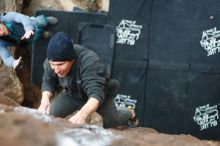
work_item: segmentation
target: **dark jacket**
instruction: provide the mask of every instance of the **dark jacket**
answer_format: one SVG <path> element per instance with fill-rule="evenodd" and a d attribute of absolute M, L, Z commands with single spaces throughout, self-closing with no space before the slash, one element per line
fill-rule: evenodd
<path fill-rule="evenodd" d="M 44 73 L 42 83 L 42 92 L 45 91 L 49 91 L 53 93 L 54 93 L 57 87 L 57 85 L 59 85 L 64 89 L 68 91 L 70 95 L 74 98 L 79 98 L 83 100 L 87 101 L 89 97 L 93 97 L 100 101 L 100 104 L 102 104 L 106 96 L 106 85 L 108 84 L 109 80 L 109 76 L 106 69 L 105 65 L 101 62 L 100 58 L 92 51 L 86 48 L 79 45 L 74 45 L 74 46 L 77 56 L 76 62 L 74 63 L 72 68 L 68 74 L 63 78 L 59 78 L 52 70 L 47 59 L 45 60 L 44 65 Z"/>

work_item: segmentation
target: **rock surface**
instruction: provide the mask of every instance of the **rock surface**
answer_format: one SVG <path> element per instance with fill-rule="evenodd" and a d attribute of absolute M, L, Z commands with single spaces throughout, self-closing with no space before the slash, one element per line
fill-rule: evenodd
<path fill-rule="evenodd" d="M 220 146 L 220 142 L 208 141 L 200 140 L 192 136 L 188 135 L 174 135 L 162 134 L 152 129 L 139 127 L 140 128 L 128 128 L 124 130 L 108 129 L 104 129 L 100 127 L 93 125 L 74 125 L 69 122 L 65 119 L 60 118 L 56 118 L 52 116 L 39 113 L 36 109 L 32 109 L 19 106 L 20 107 L 14 107 L 10 106 L 0 105 L 0 145 L 5 146 L 71 146 L 129 146 L 172 146 Z"/>
<path fill-rule="evenodd" d="M 19 11 L 20 12 L 23 8 L 23 0 L 1 0 L 0 3 L 0 12 L 7 11 Z"/>
<path fill-rule="evenodd" d="M 6 67 L 3 63 L 0 57 L 0 63 L 1 61 L 0 68 L 0 89 L 1 93 L 11 98 L 17 102 L 18 103 L 22 103 L 24 98 L 23 84 L 21 83 L 19 77 L 18 79 L 17 74 L 15 70 L 11 68 Z M 14 53 L 15 48 L 13 47 L 9 48 L 8 48 L 13 55 Z"/>
<path fill-rule="evenodd" d="M 0 92 L 5 95 L 11 98 L 17 102 L 18 103 L 22 103 L 24 98 L 24 95 L 23 86 L 16 74 L 15 70 L 12 69 L 7 67 L 3 64 L 2 60 L 0 58 Z M 21 12 L 21 11 L 23 8 L 23 0 L 1 0 L 0 3 L 0 12 L 9 11 L 16 11 Z M 15 56 L 16 48 L 14 47 L 10 47 L 8 48 L 13 56 Z"/>
<path fill-rule="evenodd" d="M 82 0 L 46 0 L 48 1 L 42 0 L 32 0 L 27 4 L 24 9 L 24 13 L 28 14 L 29 15 L 33 15 L 39 10 L 46 10 L 44 9 L 51 10 L 59 10 L 68 11 L 72 11 L 74 7 L 78 7 L 83 10 L 88 11 L 88 10 L 93 11 L 108 11 L 109 7 L 109 0 L 96 0 L 96 2 L 95 4 L 91 4 L 88 2 L 86 3 Z"/>

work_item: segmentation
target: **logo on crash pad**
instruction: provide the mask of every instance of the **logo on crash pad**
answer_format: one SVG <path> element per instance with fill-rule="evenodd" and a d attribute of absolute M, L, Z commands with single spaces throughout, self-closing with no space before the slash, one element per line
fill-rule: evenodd
<path fill-rule="evenodd" d="M 136 107 L 137 99 L 131 99 L 131 96 L 129 95 L 125 95 L 119 94 L 114 98 L 114 102 L 117 108 L 118 107 L 127 107 L 131 109 L 135 109 Z"/>
<path fill-rule="evenodd" d="M 207 51 L 207 56 L 215 55 L 216 53 L 220 53 L 220 30 L 217 30 L 216 26 L 215 28 L 204 31 L 203 30 L 202 36 L 202 40 L 200 42 L 201 46 Z"/>
<path fill-rule="evenodd" d="M 116 28 L 117 32 L 117 39 L 116 43 L 120 44 L 135 45 L 135 42 L 138 40 L 141 33 L 142 25 L 138 25 L 137 26 L 136 21 L 126 20 L 123 19 L 120 23 Z"/>
<path fill-rule="evenodd" d="M 207 129 L 211 127 L 214 127 L 218 125 L 219 116 L 218 105 L 211 106 L 208 104 L 201 106 L 196 108 L 195 114 L 193 118 L 196 123 L 200 126 L 200 131 L 203 130 Z"/>

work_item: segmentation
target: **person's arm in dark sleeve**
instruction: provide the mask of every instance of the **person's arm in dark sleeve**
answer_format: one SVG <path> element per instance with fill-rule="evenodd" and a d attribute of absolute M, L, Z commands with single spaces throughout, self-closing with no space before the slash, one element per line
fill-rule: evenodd
<path fill-rule="evenodd" d="M 87 117 L 89 116 L 97 110 L 100 105 L 104 102 L 105 96 L 104 87 L 105 89 L 105 80 L 106 70 L 104 65 L 99 59 L 97 55 L 92 53 L 92 55 L 90 54 L 88 58 L 84 59 L 84 62 L 82 62 L 80 70 L 80 74 L 82 81 L 82 87 L 84 91 L 87 95 L 88 96 L 88 100 L 78 112 L 73 116 L 69 119 L 69 121 L 75 124 L 85 124 Z"/>
<path fill-rule="evenodd" d="M 105 65 L 101 62 L 97 55 L 92 55 L 94 56 L 89 56 L 94 58 L 88 58 L 83 64 L 83 66 L 85 67 L 81 68 L 81 75 L 83 87 L 84 92 L 88 94 L 87 95 L 89 98 L 92 97 L 97 99 L 100 103 L 100 105 L 104 102 L 105 98 L 105 89 L 106 77 L 106 73 L 107 73 Z"/>
<path fill-rule="evenodd" d="M 42 92 L 47 91 L 53 93 L 55 92 L 58 82 L 58 78 L 52 70 L 48 61 L 49 60 L 45 60 L 44 65 L 43 63 L 44 71 L 44 72 L 42 80 L 41 90 Z"/>

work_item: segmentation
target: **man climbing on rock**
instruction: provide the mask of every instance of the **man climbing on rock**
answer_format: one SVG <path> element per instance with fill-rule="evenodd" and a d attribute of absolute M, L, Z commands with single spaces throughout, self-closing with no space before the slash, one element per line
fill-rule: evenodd
<path fill-rule="evenodd" d="M 41 103 L 38 110 L 43 113 L 48 113 L 55 116 L 60 117 L 65 117 L 71 114 L 77 110 L 79 111 L 68 120 L 74 124 L 85 124 L 87 119 L 92 113 L 97 112 L 102 116 L 105 128 L 115 127 L 129 121 L 134 123 L 136 118 L 134 110 L 124 107 L 116 108 L 113 99 L 116 95 L 119 88 L 119 81 L 112 79 L 110 79 L 105 66 L 101 61 L 97 54 L 90 50 L 82 46 L 73 43 L 73 39 L 67 34 L 63 32 L 57 32 L 50 40 L 47 50 L 47 58 L 44 63 L 44 73 L 42 81 L 42 96 Z M 60 91 L 53 99 L 52 98 L 55 92 L 56 91 Z M 61 87 L 61 89 L 57 90 L 57 87 Z"/>

